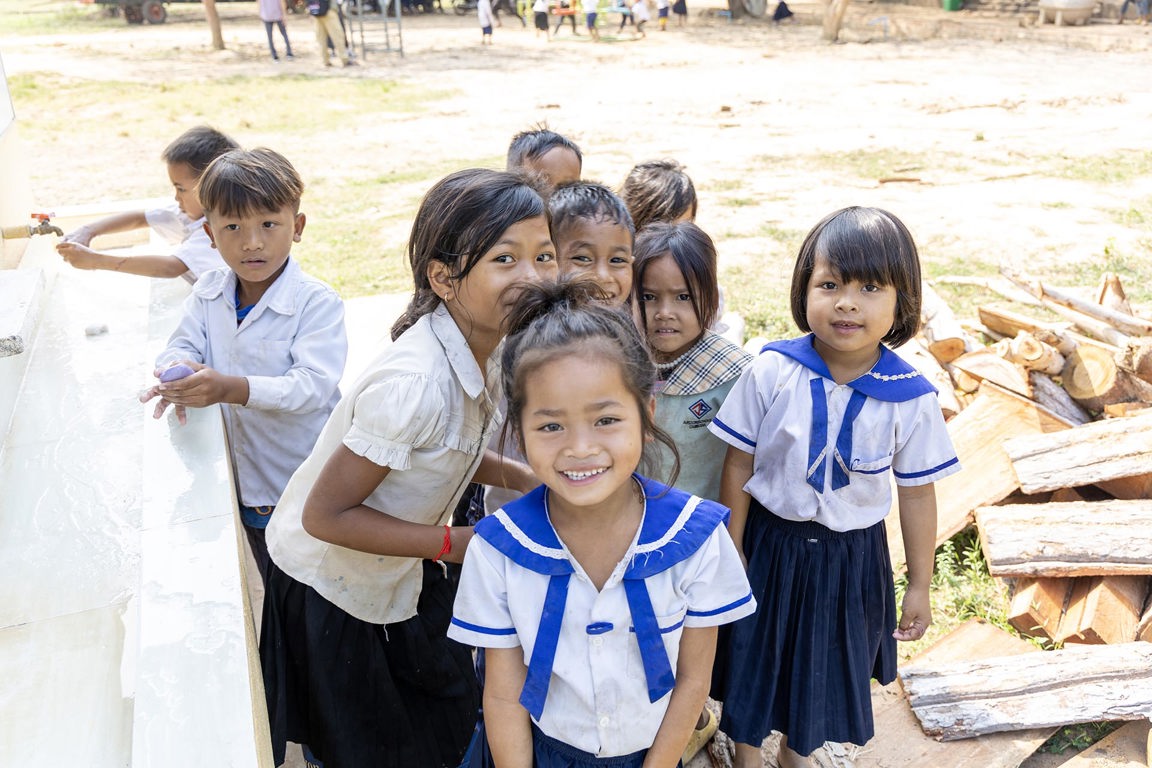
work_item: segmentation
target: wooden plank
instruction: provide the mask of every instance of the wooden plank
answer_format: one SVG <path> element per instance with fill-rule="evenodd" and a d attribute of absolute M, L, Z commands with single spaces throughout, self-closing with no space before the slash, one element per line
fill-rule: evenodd
<path fill-rule="evenodd" d="M 1140 641 L 1152 642 L 1152 601 L 1149 602 L 1136 630 L 1136 639 Z"/>
<path fill-rule="evenodd" d="M 1027 493 L 1055 490 L 1059 488 L 1097 483 L 1125 477 L 1148 474 L 1152 465 L 1152 414 L 1141 413 L 1130 417 L 1093 422 L 1054 434 L 1022 436 L 1005 441 L 1004 446 L 1021 487 Z"/>
<path fill-rule="evenodd" d="M 1003 577 L 1057 577 L 1115 575 L 1152 575 L 1152 500 L 1111 500 L 1099 502 L 1079 502 L 985 506 L 975 510 L 983 550 L 991 575 Z"/>
<path fill-rule="evenodd" d="M 1008 622 L 1023 635 L 1050 640 L 1057 635 L 1074 580 L 1063 578 L 1044 578 L 1042 579 L 1025 579 L 1018 582 L 1010 604 Z"/>
<path fill-rule="evenodd" d="M 1029 379 L 1033 392 L 1033 397 L 1036 402 L 1070 422 L 1077 425 L 1087 423 L 1093 420 L 1089 412 L 1069 395 L 1065 389 L 1048 375 L 1038 371 L 1029 371 Z"/>
<path fill-rule="evenodd" d="M 1148 744 L 1151 736 L 1149 720 L 1138 720 L 1127 723 L 1100 741 L 1060 764 L 1058 768 L 1147 768 L 1152 762 Z"/>
<path fill-rule="evenodd" d="M 1129 642 L 1136 640 L 1136 630 L 1149 588 L 1149 578 L 1137 576 L 1112 576 L 1108 577 L 1088 577 L 1079 579 L 1055 638 L 1058 642 L 1096 644 Z"/>
<path fill-rule="evenodd" d="M 883 687 L 873 682 L 872 701 L 876 736 L 858 752 L 855 761 L 856 768 L 924 768 L 938 766 L 969 766 L 973 768 L 1015 768 L 1041 745 L 1056 729 L 1050 728 L 988 735 L 960 741 L 941 742 L 924 734 L 899 683 Z M 968 660 L 979 654 L 1006 655 L 1040 653 L 1036 646 L 978 619 L 971 619 L 914 658 L 914 663 L 933 663 Z"/>
<path fill-rule="evenodd" d="M 1050 435 L 1068 429 L 1072 424 L 1028 399 L 993 384 L 983 383 L 976 400 L 948 423 L 948 430 L 963 470 L 936 483 L 938 514 L 937 546 L 970 524 L 972 511 L 977 507 L 995 503 L 1007 497 L 1020 486 L 1011 462 L 1003 446 L 1007 438 L 1023 435 Z"/>
<path fill-rule="evenodd" d="M 990 348 L 983 348 L 972 352 L 968 352 L 949 362 L 951 366 L 980 381 L 989 381 L 1031 399 L 1033 394 L 1027 371 L 1023 366 L 1005 359 Z"/>
<path fill-rule="evenodd" d="M 903 670 L 902 681 L 910 703 L 925 732 L 947 741 L 991 733 L 1105 720 L 1131 720 L 1152 718 L 1152 643 L 1134 642 L 1114 645 L 1070 646 L 1062 650 L 965 662 L 912 665 Z"/>

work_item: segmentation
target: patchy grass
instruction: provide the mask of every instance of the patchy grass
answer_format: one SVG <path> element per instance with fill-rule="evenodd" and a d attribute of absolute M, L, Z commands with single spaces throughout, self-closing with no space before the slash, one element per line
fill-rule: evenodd
<path fill-rule="evenodd" d="M 1069 750 L 1079 752 L 1094 744 L 1123 725 L 1123 721 L 1110 722 L 1110 721 L 1077 724 L 1063 727 L 1038 748 L 1039 752 L 1062 754 Z"/>
<path fill-rule="evenodd" d="M 1048 174 L 1060 178 L 1102 184 L 1115 184 L 1129 182 L 1137 178 L 1152 175 L 1152 151 L 1125 151 L 1121 150 L 1104 155 L 1094 155 L 1071 157 L 1064 155 L 1051 155 L 1033 158 L 1032 162 Z"/>

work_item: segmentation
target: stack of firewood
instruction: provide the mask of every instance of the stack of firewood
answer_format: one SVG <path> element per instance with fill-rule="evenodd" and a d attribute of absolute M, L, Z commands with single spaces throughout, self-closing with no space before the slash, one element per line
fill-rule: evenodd
<path fill-rule="evenodd" d="M 939 522 L 938 544 L 975 521 L 990 572 L 1006 581 L 1011 595 L 1010 622 L 1020 633 L 1066 645 L 1034 660 L 995 658 L 942 667 L 912 666 L 900 674 L 910 702 L 925 731 L 945 739 L 1094 720 L 1152 718 L 1152 647 L 1142 641 L 1152 641 L 1152 336 L 1152 321 L 1139 316 L 1130 306 L 1119 278 L 1108 274 L 1093 295 L 1054 289 L 1026 276 L 1005 272 L 1003 279 L 981 282 L 1015 304 L 1007 306 L 1001 301 L 978 308 L 979 323 L 962 324 L 932 289 L 926 287 L 923 336 L 900 353 L 937 383 L 945 416 L 964 471 L 937 483 Z M 893 560 L 903 561 L 897 535 L 893 536 Z"/>

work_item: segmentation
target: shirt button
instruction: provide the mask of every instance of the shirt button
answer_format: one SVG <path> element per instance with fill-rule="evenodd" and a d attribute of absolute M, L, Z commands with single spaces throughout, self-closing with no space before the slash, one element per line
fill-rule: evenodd
<path fill-rule="evenodd" d="M 599 727 L 607 727 L 610 723 L 610 718 L 607 716 L 602 716 L 599 721 Z"/>
<path fill-rule="evenodd" d="M 593 646 L 598 647 L 603 646 L 603 639 L 600 637 L 593 637 L 592 642 Z"/>

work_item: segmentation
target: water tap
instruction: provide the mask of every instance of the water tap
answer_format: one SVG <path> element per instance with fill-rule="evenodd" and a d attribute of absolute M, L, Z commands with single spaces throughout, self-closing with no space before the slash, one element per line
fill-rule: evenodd
<path fill-rule="evenodd" d="M 33 213 L 30 217 L 38 221 L 38 225 L 23 225 L 0 228 L 0 236 L 7 239 L 12 239 L 30 237 L 38 235 L 54 234 L 61 237 L 65 234 L 61 228 L 51 223 L 51 213 Z"/>

